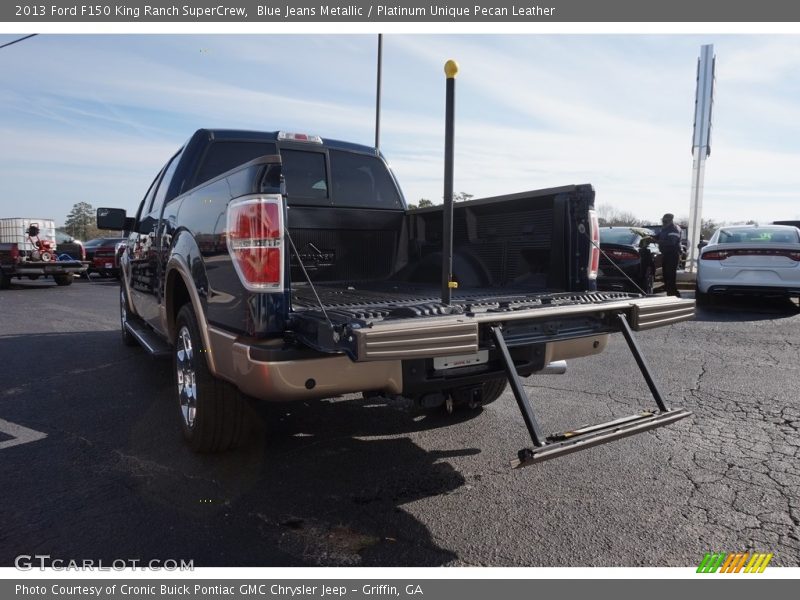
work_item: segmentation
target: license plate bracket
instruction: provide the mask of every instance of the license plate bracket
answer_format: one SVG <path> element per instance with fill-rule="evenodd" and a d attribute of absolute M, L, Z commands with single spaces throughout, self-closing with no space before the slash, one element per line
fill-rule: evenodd
<path fill-rule="evenodd" d="M 479 350 L 477 354 L 472 354 L 437 357 L 433 357 L 433 366 L 435 370 L 444 370 L 477 365 L 487 363 L 489 354 L 487 350 Z"/>

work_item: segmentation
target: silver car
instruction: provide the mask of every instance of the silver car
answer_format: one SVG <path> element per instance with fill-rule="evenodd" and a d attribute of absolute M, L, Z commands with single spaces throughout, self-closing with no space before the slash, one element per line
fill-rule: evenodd
<path fill-rule="evenodd" d="M 800 229 L 794 226 L 776 225 L 748 225 L 744 226 L 725 226 L 718 229 L 709 241 L 701 250 L 698 262 L 696 289 L 696 298 L 698 305 L 707 302 L 712 295 L 732 294 L 795 296 L 800 297 Z"/>

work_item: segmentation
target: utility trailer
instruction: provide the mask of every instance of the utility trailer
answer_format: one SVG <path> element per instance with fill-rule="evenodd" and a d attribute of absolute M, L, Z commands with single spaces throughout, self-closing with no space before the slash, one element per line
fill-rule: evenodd
<path fill-rule="evenodd" d="M 34 279 L 51 276 L 59 286 L 71 285 L 74 275 L 85 271 L 86 265 L 82 262 L 68 257 L 64 260 L 59 260 L 54 221 L 49 219 L 25 218 L 0 218 L 0 289 L 8 288 L 13 277 Z"/>

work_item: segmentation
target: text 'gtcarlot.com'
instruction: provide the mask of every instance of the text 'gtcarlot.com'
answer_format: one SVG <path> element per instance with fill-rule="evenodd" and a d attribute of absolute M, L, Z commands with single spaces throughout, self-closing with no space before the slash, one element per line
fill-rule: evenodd
<path fill-rule="evenodd" d="M 78 560 L 53 558 L 49 555 L 20 555 L 15 558 L 14 566 L 19 570 L 27 571 L 35 569 L 43 570 L 50 569 L 57 571 L 121 571 L 126 569 L 180 571 L 194 571 L 194 560 L 172 559 L 156 559 L 145 561 L 137 559 L 117 559 L 110 561 L 87 559 Z"/>

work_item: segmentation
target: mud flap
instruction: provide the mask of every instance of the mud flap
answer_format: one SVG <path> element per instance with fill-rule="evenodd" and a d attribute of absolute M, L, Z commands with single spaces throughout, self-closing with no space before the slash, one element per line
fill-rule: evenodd
<path fill-rule="evenodd" d="M 525 391 L 507 347 L 500 327 L 495 326 L 490 329 L 496 346 L 500 351 L 509 383 L 533 443 L 533 447 L 520 450 L 516 459 L 511 461 L 511 467 L 520 468 L 657 428 L 668 425 L 691 415 L 690 411 L 683 409 L 668 409 L 661 393 L 639 348 L 624 314 L 617 314 L 620 328 L 657 404 L 658 411 L 644 412 L 597 425 L 585 426 L 572 430 L 544 436 L 537 419 L 531 402 Z"/>

